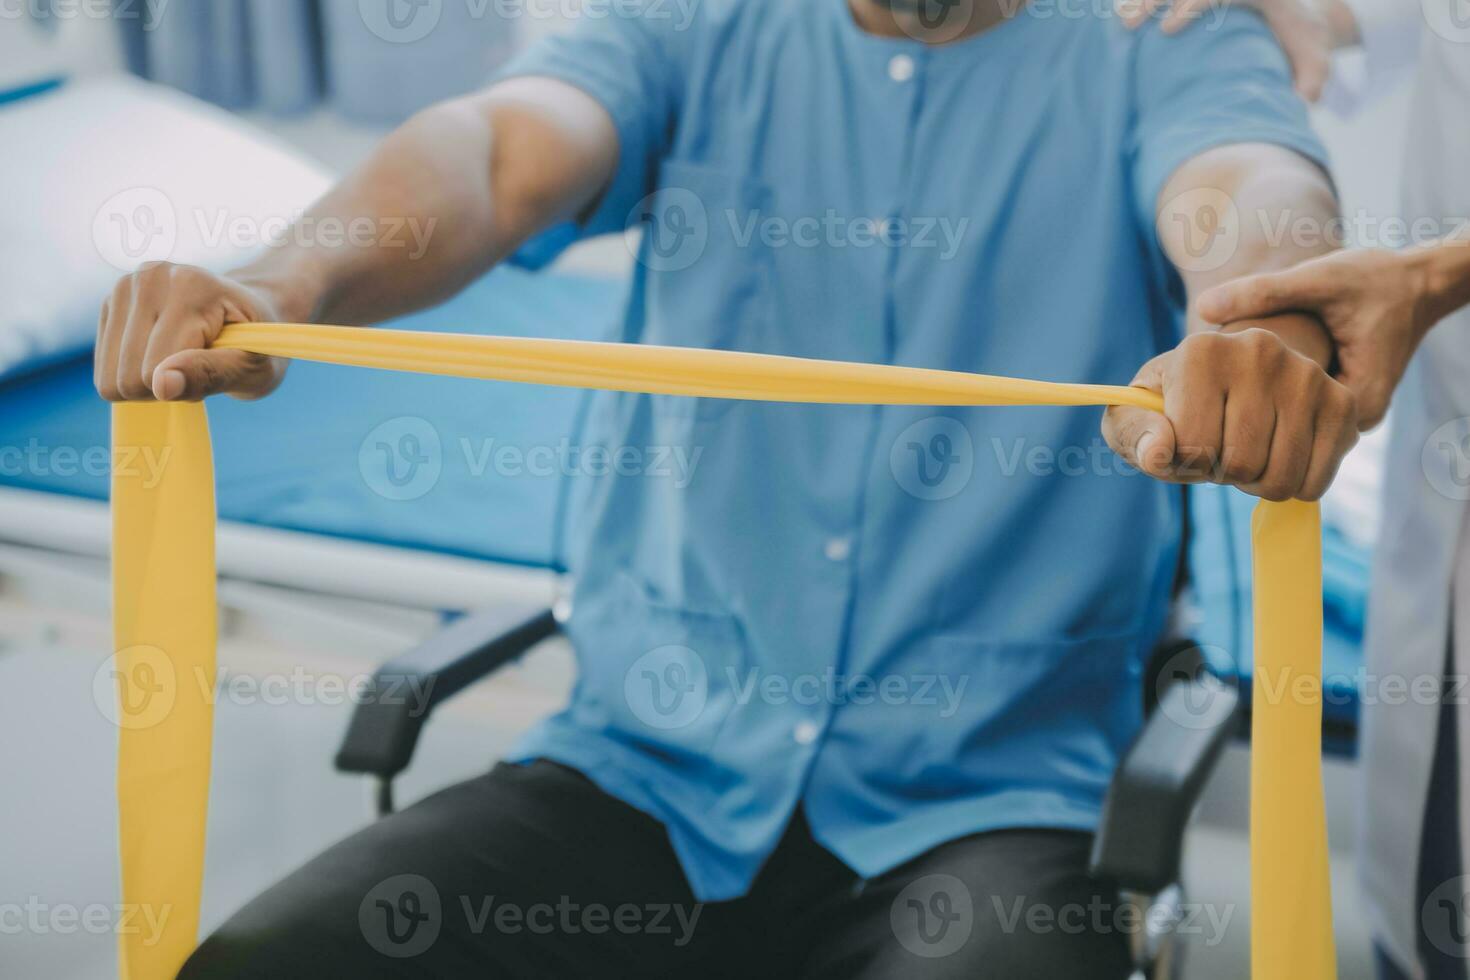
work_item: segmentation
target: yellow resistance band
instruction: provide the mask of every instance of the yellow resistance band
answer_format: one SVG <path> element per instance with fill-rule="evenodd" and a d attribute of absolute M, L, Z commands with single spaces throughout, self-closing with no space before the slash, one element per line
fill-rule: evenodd
<path fill-rule="evenodd" d="M 172 979 L 196 943 L 205 846 L 216 634 L 212 457 L 205 408 L 193 403 L 120 403 L 113 408 L 114 623 L 120 714 L 118 786 L 123 899 L 135 922 L 164 922 L 161 931 L 124 929 L 120 938 L 122 975 L 129 980 Z M 255 324 L 228 327 L 214 346 L 289 358 L 412 372 L 660 394 L 811 403 L 958 405 L 1129 405 L 1161 412 L 1160 396 L 1138 388 L 1050 383 L 932 370 L 682 348 L 406 332 L 309 325 Z M 1256 641 L 1251 799 L 1252 877 L 1252 971 L 1257 980 L 1324 980 L 1335 975 L 1320 748 L 1321 584 L 1319 513 L 1313 503 L 1261 503 L 1253 524 Z M 164 461 L 161 477 L 125 463 L 142 451 Z"/>

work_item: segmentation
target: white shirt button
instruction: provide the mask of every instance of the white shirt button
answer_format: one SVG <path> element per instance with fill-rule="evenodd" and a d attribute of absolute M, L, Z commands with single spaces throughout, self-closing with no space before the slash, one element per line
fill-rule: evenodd
<path fill-rule="evenodd" d="M 898 54 L 891 59 L 888 66 L 889 77 L 895 82 L 903 83 L 912 79 L 915 73 L 915 60 L 908 54 Z"/>
<path fill-rule="evenodd" d="M 834 562 L 842 562 L 847 560 L 850 556 L 852 548 L 850 539 L 845 537 L 836 537 L 828 540 L 825 545 L 824 552 L 827 558 Z"/>
<path fill-rule="evenodd" d="M 793 730 L 793 740 L 800 745 L 810 745 L 818 738 L 819 728 L 815 721 L 805 720 L 798 723 Z"/>

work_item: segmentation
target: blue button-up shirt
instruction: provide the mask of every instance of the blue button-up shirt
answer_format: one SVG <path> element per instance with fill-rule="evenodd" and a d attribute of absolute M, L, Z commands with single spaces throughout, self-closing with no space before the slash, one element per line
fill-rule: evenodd
<path fill-rule="evenodd" d="M 1141 663 L 1162 628 L 1178 553 L 1178 493 L 1128 470 L 1100 441 L 1097 409 L 807 406 L 606 393 L 597 397 L 586 440 L 608 464 L 579 489 L 570 560 L 576 583 L 569 629 L 581 671 L 570 706 L 522 740 L 515 758 L 550 757 L 580 769 L 606 790 L 664 822 L 697 895 L 712 901 L 742 894 L 800 803 L 817 838 L 857 872 L 870 877 L 957 836 L 1001 827 L 1091 828 L 1116 761 L 1140 724 Z M 619 168 L 585 234 L 643 229 L 624 340 L 930 367 L 1046 379 L 1120 384 L 1178 336 L 1178 281 L 1159 255 L 1153 215 L 1162 184 L 1182 162 L 1215 144 L 1268 141 L 1322 158 L 1279 51 L 1251 12 L 1166 40 L 1154 29 L 1132 34 L 1088 5 L 1040 4 L 977 38 L 943 46 L 874 37 L 857 27 L 845 0 L 641 0 L 641 14 L 620 3 L 523 56 L 508 73 L 559 77 L 605 105 L 622 143 Z"/>

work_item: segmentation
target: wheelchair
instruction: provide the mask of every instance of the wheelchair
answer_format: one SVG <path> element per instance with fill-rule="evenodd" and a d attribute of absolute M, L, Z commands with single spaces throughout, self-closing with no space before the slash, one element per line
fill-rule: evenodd
<path fill-rule="evenodd" d="M 1158 645 L 1150 659 L 1143 693 L 1146 722 L 1117 768 L 1106 796 L 1090 860 L 1092 874 L 1117 885 L 1121 912 L 1127 911 L 1134 964 L 1133 980 L 1169 980 L 1179 976 L 1180 954 L 1177 932 L 1187 906 L 1180 872 L 1185 828 L 1206 783 L 1229 740 L 1241 727 L 1241 698 L 1234 683 L 1213 673 L 1200 646 L 1182 637 Z M 426 692 L 426 699 L 368 698 L 357 704 L 334 763 L 340 771 L 370 776 L 375 782 L 377 813 L 386 815 L 394 810 L 393 779 L 410 765 L 420 735 L 437 707 L 558 633 L 566 611 L 523 606 L 476 612 L 462 617 L 415 648 L 376 671 L 373 691 L 416 690 Z"/>

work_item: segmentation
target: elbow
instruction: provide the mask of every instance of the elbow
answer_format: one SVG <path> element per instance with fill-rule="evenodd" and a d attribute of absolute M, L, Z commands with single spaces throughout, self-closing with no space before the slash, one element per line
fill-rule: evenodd
<path fill-rule="evenodd" d="M 1210 151 L 1179 170 L 1166 186 L 1158 212 L 1158 230 L 1162 246 L 1193 292 L 1241 276 L 1284 269 L 1344 246 L 1344 225 L 1331 179 L 1319 166 L 1292 151 L 1276 147 L 1239 146 Z"/>

